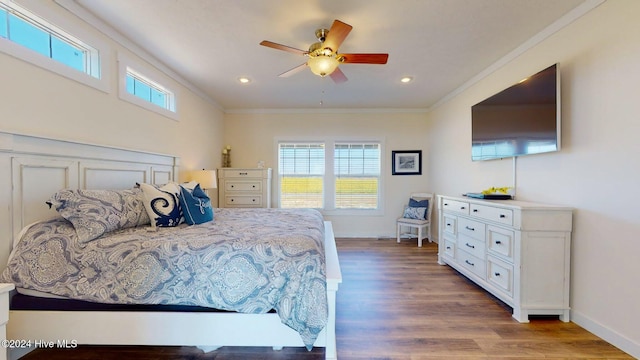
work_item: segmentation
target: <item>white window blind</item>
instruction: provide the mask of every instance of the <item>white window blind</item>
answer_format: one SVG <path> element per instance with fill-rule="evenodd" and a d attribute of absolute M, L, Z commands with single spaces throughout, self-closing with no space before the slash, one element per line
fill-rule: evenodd
<path fill-rule="evenodd" d="M 324 208 L 324 185 L 325 163 L 325 145 L 321 143 L 280 143 L 278 151 L 279 155 L 280 205 L 281 208 Z"/>
<path fill-rule="evenodd" d="M 376 143 L 335 143 L 334 155 L 335 193 L 335 209 L 378 209 L 380 176 L 380 144 Z"/>

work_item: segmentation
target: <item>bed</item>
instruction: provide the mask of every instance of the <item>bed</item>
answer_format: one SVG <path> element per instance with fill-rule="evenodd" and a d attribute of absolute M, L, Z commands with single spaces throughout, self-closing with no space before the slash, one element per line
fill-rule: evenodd
<path fill-rule="evenodd" d="M 96 303 L 122 302 L 131 303 L 142 299 L 150 305 L 161 304 L 186 305 L 187 309 L 161 308 L 126 310 L 102 309 L 81 311 L 47 310 L 10 310 L 7 326 L 7 339 L 37 339 L 47 341 L 71 341 L 78 344 L 161 345 L 199 346 L 204 349 L 214 349 L 220 346 L 270 346 L 275 349 L 290 346 L 325 347 L 326 359 L 337 359 L 335 340 L 335 299 L 341 276 L 331 224 L 309 210 L 290 213 L 283 209 L 215 209 L 215 221 L 192 226 L 182 225 L 175 228 L 150 231 L 141 227 L 118 229 L 81 245 L 99 247 L 113 240 L 112 235 L 128 237 L 169 235 L 174 238 L 190 228 L 189 240 L 168 242 L 173 246 L 165 246 L 174 252 L 181 246 L 188 248 L 221 245 L 226 237 L 237 248 L 255 247 L 264 250 L 284 234 L 276 232 L 276 223 L 283 223 L 287 232 L 316 238 L 314 246 L 323 251 L 318 259 L 296 264 L 301 268 L 312 268 L 312 263 L 322 263 L 322 274 L 302 281 L 309 289 L 322 290 L 325 307 L 311 311 L 315 316 L 307 316 L 308 327 L 304 329 L 295 324 L 303 316 L 295 312 L 309 304 L 312 296 L 293 305 L 296 295 L 290 295 L 280 302 L 275 301 L 285 279 L 293 278 L 290 273 L 275 280 L 279 285 L 268 287 L 266 299 L 251 304 L 238 295 L 256 292 L 256 287 L 238 288 L 233 292 L 215 291 L 226 296 L 222 303 L 211 301 L 214 297 L 187 279 L 193 259 L 183 258 L 182 271 L 147 273 L 181 286 L 159 286 L 167 291 L 156 291 L 147 298 L 149 286 L 137 284 L 134 290 L 115 289 L 110 293 L 105 290 L 118 287 L 104 282 L 99 287 L 87 281 L 87 272 L 77 271 L 84 279 L 75 279 L 74 286 L 60 286 L 53 291 L 22 283 L 22 278 L 5 275 L 28 295 L 49 293 L 57 297 L 71 297 L 69 290 L 80 284 L 94 289 L 81 296 L 81 300 Z M 37 222 L 64 233 L 66 224 L 52 211 L 43 206 L 42 201 L 63 188 L 82 189 L 127 189 L 136 183 L 164 184 L 178 179 L 179 159 L 173 156 L 47 139 L 16 134 L 0 133 L 0 161 L 12 171 L 3 175 L 0 182 L 9 185 L 1 196 L 10 199 L 11 209 L 0 209 L 2 236 L 1 261 L 6 264 L 10 252 L 23 243 L 14 244 L 14 240 L 30 231 L 27 225 Z M 265 282 L 269 276 L 261 276 L 255 268 L 263 266 L 238 255 L 235 259 L 235 270 L 222 271 L 228 278 L 255 279 Z M 134 279 L 142 269 L 152 269 L 162 257 L 145 257 L 130 274 Z M 315 225 L 307 224 L 304 230 L 292 230 L 293 223 L 305 223 L 297 217 L 316 218 Z M 211 244 L 200 241 L 204 233 L 217 233 Z M 267 229 L 271 237 L 263 234 L 251 237 L 259 229 Z M 176 301 L 176 292 L 191 294 Z M 226 311 L 205 311 L 207 307 L 221 308 Z M 45 284 L 52 273 L 43 272 Z M 148 247 L 161 241 L 146 240 Z M 9 357 L 16 358 L 22 354 L 15 351 Z M 291 220 L 275 220 L 278 215 Z M 220 224 L 232 224 L 224 229 Z M 45 250 L 53 253 L 56 247 Z"/>

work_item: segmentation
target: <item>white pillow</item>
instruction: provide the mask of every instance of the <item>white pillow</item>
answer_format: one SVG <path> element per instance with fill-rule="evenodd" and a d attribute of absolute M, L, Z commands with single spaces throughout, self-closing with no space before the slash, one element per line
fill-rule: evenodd
<path fill-rule="evenodd" d="M 152 185 L 143 183 L 139 185 L 143 192 L 145 200 L 144 205 L 150 219 L 152 228 L 161 227 L 175 227 L 181 223 L 182 213 L 179 202 L 179 198 L 180 188 L 178 184 L 174 183 L 169 183 L 159 188 Z"/>

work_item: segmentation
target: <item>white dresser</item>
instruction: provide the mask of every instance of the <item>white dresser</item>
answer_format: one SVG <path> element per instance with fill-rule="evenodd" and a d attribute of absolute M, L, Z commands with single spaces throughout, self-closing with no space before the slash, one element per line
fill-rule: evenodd
<path fill-rule="evenodd" d="M 271 188 L 272 168 L 266 168 L 262 169 L 256 168 L 222 168 L 218 170 L 219 208 L 246 207 L 267 208 L 271 207 Z"/>
<path fill-rule="evenodd" d="M 439 222 L 439 247 L 438 262 L 443 265 L 447 264 L 513 308 L 513 317 L 520 322 L 529 322 L 529 315 L 559 315 L 561 321 L 569 322 L 570 260 L 570 248 L 572 225 L 572 208 L 511 200 L 498 201 L 473 199 L 462 197 L 438 196 Z"/>

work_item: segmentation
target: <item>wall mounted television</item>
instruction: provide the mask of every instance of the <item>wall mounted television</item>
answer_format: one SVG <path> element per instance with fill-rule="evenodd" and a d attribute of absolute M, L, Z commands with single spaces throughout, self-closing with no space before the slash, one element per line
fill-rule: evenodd
<path fill-rule="evenodd" d="M 547 68 L 488 98 L 472 107 L 472 161 L 497 159 L 549 152 L 559 151 L 561 142 L 560 78 L 558 63 Z"/>

